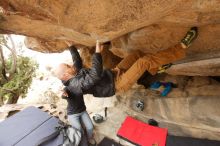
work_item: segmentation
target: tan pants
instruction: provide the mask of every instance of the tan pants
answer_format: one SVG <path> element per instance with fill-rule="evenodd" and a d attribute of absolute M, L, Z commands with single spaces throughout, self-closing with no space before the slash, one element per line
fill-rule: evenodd
<path fill-rule="evenodd" d="M 173 47 L 160 51 L 155 54 L 142 54 L 142 53 L 138 51 L 129 55 L 122 60 L 117 66 L 120 70 L 120 74 L 118 74 L 115 78 L 115 84 L 116 92 L 123 92 L 128 90 L 133 84 L 137 82 L 137 81 L 143 74 L 146 70 L 152 74 L 154 76 L 157 72 L 159 67 L 161 67 L 161 66 L 175 61 L 181 59 L 185 57 L 185 53 L 186 49 L 182 48 L 181 44 L 178 44 Z"/>

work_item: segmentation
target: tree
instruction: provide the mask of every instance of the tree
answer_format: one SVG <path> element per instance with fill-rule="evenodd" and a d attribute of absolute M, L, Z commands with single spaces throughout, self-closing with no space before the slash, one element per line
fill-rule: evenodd
<path fill-rule="evenodd" d="M 32 81 L 33 76 L 35 75 L 35 71 L 38 66 L 31 58 L 20 56 L 22 55 L 17 55 L 16 52 L 14 42 L 10 35 L 7 38 L 3 36 L 0 36 L 0 61 L 1 59 L 0 68 L 1 71 L 0 76 L 0 105 L 2 105 L 3 101 L 7 101 L 8 104 L 16 103 L 19 97 L 22 96 L 24 97 L 27 92 L 28 88 L 30 85 Z M 11 53 L 7 59 L 4 56 L 4 54 L 3 49 L 7 48 Z"/>

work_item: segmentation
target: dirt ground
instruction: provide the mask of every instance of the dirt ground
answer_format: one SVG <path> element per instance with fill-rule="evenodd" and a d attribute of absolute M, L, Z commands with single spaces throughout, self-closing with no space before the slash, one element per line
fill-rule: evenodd
<path fill-rule="evenodd" d="M 155 81 L 170 81 L 178 85 L 178 87 L 173 89 L 166 97 L 161 97 L 159 93 L 146 88 L 142 85 L 136 85 L 129 91 L 123 94 L 118 94 L 115 96 L 108 98 L 96 98 L 90 95 L 84 97 L 88 112 L 91 118 L 95 113 L 104 116 L 104 108 L 108 106 L 107 117 L 103 123 L 98 124 L 94 123 L 95 130 L 94 131 L 95 138 L 99 143 L 104 137 L 108 137 L 126 146 L 131 146 L 133 145 L 117 137 L 117 132 L 127 115 L 147 123 L 148 119 L 153 118 L 159 122 L 159 126 L 168 129 L 168 133 L 172 135 L 193 137 L 220 140 L 220 114 L 219 110 L 220 100 L 220 84 L 217 78 L 201 77 L 171 76 L 168 76 L 157 76 L 141 80 L 147 82 L 146 87 L 151 83 Z M 66 106 L 67 104 L 65 100 L 58 98 L 52 105 L 50 98 L 48 93 L 48 98 L 41 96 L 33 98 L 33 101 L 30 97 L 18 105 L 7 105 L 1 108 L 0 120 L 6 118 L 8 113 L 13 113 L 13 110 L 19 111 L 25 107 L 32 105 L 43 107 L 42 109 L 67 122 L 66 111 Z M 135 103 L 138 99 L 144 101 L 144 107 L 143 112 L 136 108 Z M 36 104 L 35 101 L 39 101 Z"/>

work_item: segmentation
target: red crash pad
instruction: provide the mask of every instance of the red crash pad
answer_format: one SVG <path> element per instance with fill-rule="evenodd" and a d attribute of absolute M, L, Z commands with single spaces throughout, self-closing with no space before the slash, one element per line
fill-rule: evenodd
<path fill-rule="evenodd" d="M 143 122 L 137 120 L 129 116 L 128 116 L 122 124 L 116 135 L 134 144 L 144 146 L 165 146 L 166 142 L 167 130 L 168 129 L 151 126 Z"/>

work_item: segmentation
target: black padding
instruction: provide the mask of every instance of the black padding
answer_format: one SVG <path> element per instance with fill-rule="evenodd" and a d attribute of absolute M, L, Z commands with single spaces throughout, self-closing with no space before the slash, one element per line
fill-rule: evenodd
<path fill-rule="evenodd" d="M 171 135 L 167 136 L 167 139 L 166 146 L 220 146 L 220 141 L 209 140 L 205 139 L 201 139 L 193 138 L 186 137 L 170 136 Z"/>
<path fill-rule="evenodd" d="M 100 146 L 122 146 L 122 145 L 114 141 L 113 140 L 106 137 L 104 137 L 104 139 L 97 145 Z"/>

